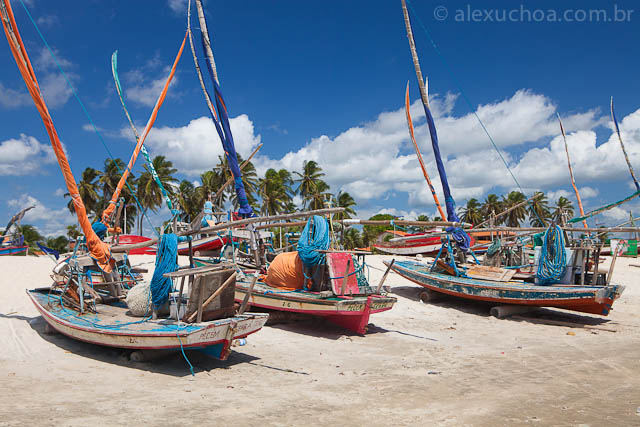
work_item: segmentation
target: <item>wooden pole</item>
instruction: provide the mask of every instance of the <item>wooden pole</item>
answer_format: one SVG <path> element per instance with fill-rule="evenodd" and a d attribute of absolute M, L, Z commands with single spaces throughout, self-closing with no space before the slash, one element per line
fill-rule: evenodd
<path fill-rule="evenodd" d="M 258 272 L 255 272 L 251 283 L 246 294 L 238 311 L 238 315 L 242 315 L 245 311 L 249 301 L 251 295 L 255 285 L 258 279 Z"/>
<path fill-rule="evenodd" d="M 382 287 L 395 261 L 395 259 L 392 259 L 391 263 L 388 266 L 378 285 L 376 289 L 376 293 L 379 294 L 380 294 Z"/>
<path fill-rule="evenodd" d="M 184 231 L 177 234 L 180 236 L 191 235 L 201 233 L 206 233 L 260 222 L 265 222 L 295 218 L 306 217 L 316 215 L 322 215 L 330 213 L 340 212 L 344 210 L 344 208 L 331 208 L 327 209 L 322 209 L 311 211 L 260 217 L 256 217 L 227 222 L 204 228 L 194 231 Z M 146 247 L 150 246 L 158 242 L 158 238 L 155 238 L 148 241 L 127 245 L 123 245 L 113 246 L 111 249 L 112 252 L 125 252 L 134 249 Z"/>
<path fill-rule="evenodd" d="M 495 221 L 495 219 L 508 213 L 517 208 L 522 206 L 543 195 L 543 193 L 539 193 L 534 195 L 526 200 L 511 207 L 497 214 L 493 214 L 490 218 L 475 226 L 474 225 L 474 229 L 477 229 L 490 222 Z"/>
<path fill-rule="evenodd" d="M 407 82 L 405 98 L 405 108 L 408 127 L 411 140 L 413 143 L 416 153 L 423 175 L 426 180 L 437 208 L 440 214 L 443 219 L 447 217 L 443 210 L 436 193 L 425 166 L 422 155 L 419 148 L 415 137 L 413 123 L 411 118 L 410 109 L 409 82 Z"/>
<path fill-rule="evenodd" d="M 217 297 L 219 296 L 226 287 L 234 281 L 238 273 L 234 271 L 232 275 L 203 303 L 201 307 L 198 303 L 198 309 L 195 313 L 191 314 L 187 320 L 187 323 L 191 323 L 197 316 L 198 320 L 198 324 L 200 322 L 202 317 L 202 313 L 207 306 Z M 200 285 L 204 287 L 201 280 Z M 202 294 L 202 290 L 200 294 Z"/>
<path fill-rule="evenodd" d="M 561 132 L 563 137 L 564 143 L 567 159 L 568 167 L 570 175 L 571 182 L 576 196 L 581 216 L 585 215 L 584 211 L 579 192 L 576 185 L 572 168 L 571 164 L 565 132 L 561 119 L 559 114 L 557 112 L 557 117 L 559 121 Z M 586 220 L 582 220 L 585 230 L 588 226 Z"/>
<path fill-rule="evenodd" d="M 346 291 L 346 287 L 348 279 L 348 275 L 349 269 L 351 265 L 351 258 L 349 258 L 345 269 L 343 280 L 341 290 L 341 295 L 345 295 Z"/>

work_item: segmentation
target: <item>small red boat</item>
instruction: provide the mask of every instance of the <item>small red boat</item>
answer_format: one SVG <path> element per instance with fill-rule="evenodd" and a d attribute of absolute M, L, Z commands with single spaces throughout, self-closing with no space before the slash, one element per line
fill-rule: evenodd
<path fill-rule="evenodd" d="M 144 236 L 123 234 L 118 237 L 119 244 L 132 244 L 139 243 L 151 240 L 150 238 Z M 134 255 L 149 254 L 154 255 L 156 251 L 150 247 L 145 247 L 143 248 L 139 248 L 130 250 L 128 254 Z"/>
<path fill-rule="evenodd" d="M 394 231 L 389 230 L 380 236 L 377 241 L 373 246 L 377 249 L 388 254 L 399 255 L 415 255 L 420 254 L 435 253 L 441 249 L 441 239 L 440 235 L 434 236 L 429 233 L 408 233 L 396 230 Z M 385 237 L 390 235 L 394 238 L 402 237 L 403 241 L 384 241 Z"/>

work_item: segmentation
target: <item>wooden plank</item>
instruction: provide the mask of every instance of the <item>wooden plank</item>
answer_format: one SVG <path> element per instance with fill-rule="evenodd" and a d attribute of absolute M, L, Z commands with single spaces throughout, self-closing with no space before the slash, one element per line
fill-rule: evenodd
<path fill-rule="evenodd" d="M 341 290 L 341 295 L 345 295 L 346 291 L 347 282 L 349 277 L 349 271 L 351 264 L 352 259 L 348 259 L 346 267 L 343 276 L 343 278 Z"/>
<path fill-rule="evenodd" d="M 200 282 L 200 284 L 198 308 L 197 312 L 188 317 L 187 322 L 189 323 L 193 322 L 195 316 L 197 315 L 197 322 L 200 323 L 202 319 L 202 313 L 205 308 L 217 297 L 221 294 L 224 289 L 230 284 L 234 282 L 238 272 L 234 272 L 204 303 L 200 302 L 201 299 L 203 299 L 204 285 L 203 280 L 202 280 L 204 276 L 197 276 L 196 281 Z"/>
<path fill-rule="evenodd" d="M 202 321 L 203 308 L 204 290 L 203 276 L 196 276 L 194 282 L 196 286 L 195 286 L 198 290 L 198 294 L 197 309 L 195 313 L 189 317 L 188 321 L 192 323 L 195 315 L 198 323 Z"/>
<path fill-rule="evenodd" d="M 510 269 L 506 269 L 499 267 L 486 266 L 471 264 L 466 264 L 462 266 L 468 266 L 466 273 L 467 276 L 475 279 L 496 281 L 505 282 L 510 280 L 516 272 L 516 270 Z"/>
<path fill-rule="evenodd" d="M 213 264 L 199 267 L 189 268 L 182 268 L 174 272 L 166 273 L 165 272 L 164 277 L 173 278 L 179 278 L 184 276 L 197 275 L 226 269 L 230 269 L 234 265 L 229 263 L 221 263 L 219 264 Z"/>
<path fill-rule="evenodd" d="M 246 309 L 247 305 L 252 293 L 258 278 L 258 276 L 257 272 L 255 272 L 252 281 L 246 293 L 238 312 L 239 315 L 242 315 Z"/>
<path fill-rule="evenodd" d="M 392 259 L 391 263 L 388 266 L 377 287 L 376 292 L 378 294 L 380 294 L 382 287 L 386 279 L 386 278 L 390 271 L 392 267 L 395 262 L 395 259 Z"/>

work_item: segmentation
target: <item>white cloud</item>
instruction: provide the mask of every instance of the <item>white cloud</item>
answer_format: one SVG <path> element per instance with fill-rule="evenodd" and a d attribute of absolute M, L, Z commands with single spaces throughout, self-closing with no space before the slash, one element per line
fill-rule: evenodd
<path fill-rule="evenodd" d="M 178 14 L 186 14 L 188 0 L 168 0 L 168 5 L 170 9 L 174 12 Z M 195 1 L 192 1 L 192 8 L 195 8 Z"/>
<path fill-rule="evenodd" d="M 33 57 L 34 66 L 41 90 L 48 107 L 52 109 L 64 105 L 72 95 L 72 91 L 69 87 L 64 77 L 59 71 L 54 59 L 46 48 L 41 48 Z M 9 109 L 32 105 L 33 102 L 30 96 L 22 84 L 16 81 L 14 87 L 7 87 L 0 81 L 0 106 Z M 54 49 L 59 64 L 64 69 L 67 76 L 72 83 L 78 77 L 70 70 L 73 66 L 72 62 L 64 58 Z M 20 89 L 14 88 L 16 85 Z"/>
<path fill-rule="evenodd" d="M 584 187 L 578 189 L 581 199 L 586 199 L 595 197 L 599 194 L 599 190 L 588 186 L 584 186 Z"/>
<path fill-rule="evenodd" d="M 41 164 L 55 162 L 55 157 L 52 148 L 47 144 L 43 144 L 33 137 L 21 134 L 19 139 L 10 139 L 0 142 L 0 176 L 5 175 L 24 175 L 39 171 Z"/>
<path fill-rule="evenodd" d="M 145 143 L 153 155 L 164 155 L 173 162 L 174 166 L 187 176 L 193 177 L 211 169 L 219 163 L 218 156 L 225 154 L 211 118 L 202 117 L 191 121 L 185 126 L 176 128 L 168 127 L 154 128 L 150 133 Z M 230 119 L 230 124 L 235 143 L 236 151 L 246 158 L 260 142 L 261 137 L 254 135 L 254 129 L 253 124 L 245 114 Z M 122 134 L 129 138 L 131 133 L 130 128 L 122 128 Z"/>
<path fill-rule="evenodd" d="M 36 198 L 27 194 L 22 194 L 19 198 L 8 200 L 7 205 L 16 212 L 30 206 L 35 206 L 35 208 L 27 211 L 22 221 L 23 225 L 29 223 L 36 225 L 39 229 L 46 237 L 62 235 L 66 235 L 66 226 L 77 223 L 76 216 L 70 213 L 68 209 L 64 207 L 58 209 L 52 208 L 46 206 Z"/>
<path fill-rule="evenodd" d="M 62 188 L 59 188 L 55 190 L 54 195 L 57 196 L 61 197 L 64 196 L 65 192 L 66 194 L 67 192 L 68 191 Z"/>
<path fill-rule="evenodd" d="M 37 23 L 40 27 L 45 28 L 51 28 L 60 25 L 60 20 L 57 15 L 44 15 L 37 18 Z"/>

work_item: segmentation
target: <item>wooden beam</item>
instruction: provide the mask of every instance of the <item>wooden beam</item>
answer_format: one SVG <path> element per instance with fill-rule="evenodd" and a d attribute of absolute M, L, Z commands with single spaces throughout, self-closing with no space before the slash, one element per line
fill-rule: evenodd
<path fill-rule="evenodd" d="M 198 320 L 198 324 L 201 321 L 202 313 L 207 306 L 217 297 L 218 297 L 227 286 L 234 281 L 237 275 L 237 272 L 234 272 L 208 299 L 200 306 L 200 301 L 198 304 L 198 309 L 195 313 L 191 314 L 187 320 L 187 323 L 192 323 L 197 315 Z M 200 284 L 202 287 L 199 295 L 199 299 L 201 299 L 202 291 L 204 287 L 201 280 Z"/>
<path fill-rule="evenodd" d="M 203 228 L 199 230 L 185 231 L 178 233 L 179 236 L 191 235 L 201 233 L 210 233 L 212 232 L 254 223 L 275 221 L 296 218 L 336 213 L 344 211 L 344 208 L 327 208 L 317 210 L 261 217 L 256 217 L 244 219 L 218 224 L 214 226 Z M 158 238 L 154 238 L 148 241 L 127 245 L 119 245 L 111 247 L 111 253 L 125 252 L 131 250 L 150 246 L 158 242 Z"/>

